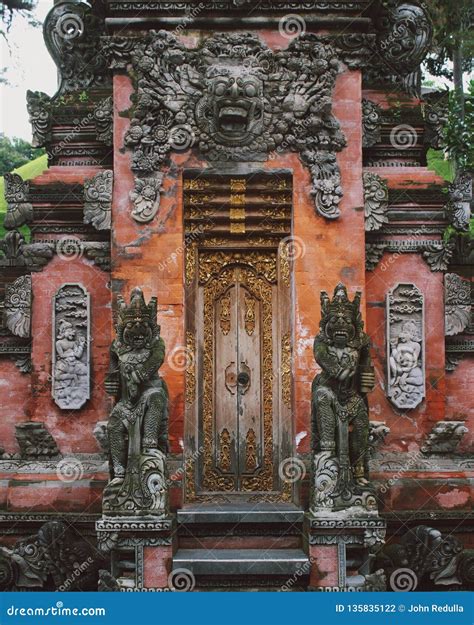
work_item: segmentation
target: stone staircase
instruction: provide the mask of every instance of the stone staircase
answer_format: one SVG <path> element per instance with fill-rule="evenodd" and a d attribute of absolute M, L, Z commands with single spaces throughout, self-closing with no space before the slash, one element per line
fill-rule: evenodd
<path fill-rule="evenodd" d="M 187 505 L 177 512 L 178 532 L 178 548 L 173 558 L 173 571 L 184 570 L 192 573 L 197 589 L 222 590 L 254 589 L 267 590 L 302 590 L 306 586 L 310 571 L 308 556 L 303 549 L 303 511 L 291 504 L 261 503 L 257 504 L 237 503 L 233 504 L 207 504 Z"/>

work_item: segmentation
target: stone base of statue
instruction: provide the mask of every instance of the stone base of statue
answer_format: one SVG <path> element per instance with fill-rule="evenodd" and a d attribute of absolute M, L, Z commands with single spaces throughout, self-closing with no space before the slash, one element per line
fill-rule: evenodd
<path fill-rule="evenodd" d="M 386 529 L 386 522 L 379 517 L 376 510 L 371 512 L 359 506 L 354 506 L 345 510 L 334 511 L 328 510 L 312 510 L 305 515 L 305 533 L 308 543 L 308 552 L 311 564 L 309 590 L 330 591 L 385 591 L 385 579 L 383 571 L 375 571 L 373 566 L 378 549 L 383 545 Z"/>
<path fill-rule="evenodd" d="M 100 550 L 110 557 L 110 571 L 102 572 L 107 576 L 108 586 L 104 588 L 104 584 L 99 584 L 99 590 L 113 590 L 129 592 L 161 590 L 169 588 L 168 578 L 171 570 L 173 551 L 173 538 L 176 534 L 174 517 L 169 516 L 157 518 L 147 515 L 142 517 L 136 516 L 104 517 L 96 522 L 97 543 Z"/>

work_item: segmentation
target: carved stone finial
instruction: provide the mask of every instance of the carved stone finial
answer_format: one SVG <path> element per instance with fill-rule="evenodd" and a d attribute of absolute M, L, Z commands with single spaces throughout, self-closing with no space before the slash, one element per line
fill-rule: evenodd
<path fill-rule="evenodd" d="M 332 301 L 326 292 L 321 292 L 321 310 L 320 333 L 316 336 L 314 344 L 314 357 L 322 371 L 313 381 L 312 394 L 313 470 L 311 511 L 315 513 L 319 510 L 336 510 L 357 506 L 373 511 L 377 509 L 373 491 L 368 482 L 368 444 L 369 424 L 366 394 L 372 390 L 375 384 L 375 376 L 369 350 L 370 346 L 369 338 L 363 331 L 363 324 L 360 311 L 360 292 L 356 293 L 352 303 L 348 298 L 346 288 L 340 283 L 335 289 Z"/>
<path fill-rule="evenodd" d="M 425 249 L 422 254 L 427 263 L 432 271 L 447 271 L 449 263 L 453 255 L 454 249 L 454 244 L 451 240 L 447 242 L 441 241 L 428 245 Z"/>
<path fill-rule="evenodd" d="M 449 454 L 455 452 L 462 438 L 468 431 L 468 429 L 463 421 L 438 421 L 428 436 L 422 448 L 422 452 L 428 454 Z"/>
<path fill-rule="evenodd" d="M 388 211 L 388 189 L 386 181 L 376 174 L 371 172 L 364 172 L 363 177 L 364 193 L 365 227 L 365 231 L 375 231 L 381 229 L 384 224 L 388 222 L 387 209 Z"/>
<path fill-rule="evenodd" d="M 362 99 L 362 126 L 363 132 L 362 143 L 363 147 L 370 147 L 381 141 L 381 129 L 382 111 L 379 105 L 367 99 Z"/>
<path fill-rule="evenodd" d="M 5 326 L 15 335 L 24 338 L 30 336 L 31 308 L 31 300 L 32 296 L 31 287 L 31 275 L 25 275 L 18 278 L 13 282 L 5 286 L 5 297 L 4 304 Z"/>
<path fill-rule="evenodd" d="M 469 281 L 453 273 L 446 273 L 444 277 L 445 291 L 445 335 L 452 336 L 462 333 L 469 325 L 471 317 L 471 286 Z"/>
<path fill-rule="evenodd" d="M 105 98 L 98 103 L 94 109 L 93 114 L 96 130 L 96 138 L 107 146 L 111 146 L 113 142 L 113 101 L 110 96 Z"/>
<path fill-rule="evenodd" d="M 20 448 L 20 454 L 22 459 L 27 460 L 47 459 L 59 456 L 60 452 L 54 439 L 43 423 L 39 422 L 28 422 L 15 425 L 17 442 Z"/>
<path fill-rule="evenodd" d="M 166 456 L 168 449 L 168 392 L 165 382 L 157 373 L 164 360 L 165 346 L 156 320 L 157 308 L 156 298 L 152 298 L 147 305 L 141 289 L 135 288 L 131 295 L 130 304 L 126 304 L 122 297 L 118 298 L 118 311 L 116 328 L 117 336 L 111 347 L 111 357 L 109 374 L 106 380 L 106 390 L 119 398 L 108 421 L 108 433 L 111 462 L 111 480 L 103 492 L 103 511 L 106 516 L 132 516 L 151 515 L 162 518 L 168 516 L 168 484 L 166 464 Z"/>
<path fill-rule="evenodd" d="M 27 92 L 27 109 L 29 116 L 29 120 L 32 126 L 32 147 L 44 147 L 51 139 L 52 115 L 51 117 L 52 99 L 47 94 L 38 91 L 34 92 L 29 90 Z"/>
<path fill-rule="evenodd" d="M 445 207 L 446 215 L 451 224 L 458 230 L 468 230 L 471 214 L 471 206 L 473 199 L 473 182 L 471 174 L 465 171 L 458 173 L 454 181 L 448 186 L 449 199 Z"/>
<path fill-rule="evenodd" d="M 111 212 L 113 185 L 113 173 L 110 169 L 96 173 L 93 178 L 84 181 L 84 223 L 90 223 L 98 230 L 106 230 L 110 229 L 111 223 Z"/>
<path fill-rule="evenodd" d="M 87 89 L 106 84 L 108 77 L 106 62 L 104 56 L 101 52 L 100 38 L 104 33 L 104 20 L 94 15 L 91 5 L 83 0 L 71 0 L 57 3 L 47 15 L 44 25 L 44 37 L 46 45 L 59 71 L 61 79 L 58 95 L 74 91 Z"/>
<path fill-rule="evenodd" d="M 52 396 L 59 407 L 66 410 L 76 410 L 81 408 L 90 397 L 90 297 L 87 291 L 81 284 L 67 284 L 61 285 L 53 299 L 53 340 L 52 379 Z"/>
<path fill-rule="evenodd" d="M 386 316 L 387 322 L 387 396 L 397 408 L 404 410 L 412 409 L 419 405 L 425 396 L 424 327 L 424 298 L 422 292 L 413 284 L 399 284 L 388 292 Z"/>
<path fill-rule="evenodd" d="M 18 173 L 7 173 L 4 175 L 5 187 L 5 198 L 7 205 L 7 211 L 4 220 L 4 227 L 7 229 L 14 229 L 30 221 L 33 217 L 33 208 L 32 204 L 28 202 L 29 188 L 29 181 L 24 181 Z"/>

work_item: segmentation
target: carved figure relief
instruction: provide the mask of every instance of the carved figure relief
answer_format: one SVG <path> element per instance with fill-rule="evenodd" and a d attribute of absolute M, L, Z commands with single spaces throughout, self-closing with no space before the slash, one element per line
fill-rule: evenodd
<path fill-rule="evenodd" d="M 151 515 L 164 518 L 168 512 L 168 485 L 166 463 L 166 456 L 168 449 L 168 389 L 158 372 L 164 360 L 165 347 L 156 319 L 158 302 L 153 297 L 147 305 L 141 289 L 136 288 L 132 291 L 129 305 L 119 296 L 118 303 L 117 335 L 112 345 L 109 374 L 106 380 L 106 391 L 119 399 L 113 410 L 108 421 L 108 432 L 111 462 L 111 479 L 104 491 L 103 498 L 103 513 L 108 516 Z"/>
<path fill-rule="evenodd" d="M 321 313 L 320 332 L 314 340 L 314 357 L 322 371 L 313 380 L 312 393 L 313 468 L 311 507 L 313 512 L 319 509 L 342 509 L 357 505 L 373 511 L 376 507 L 375 499 L 368 480 L 367 463 L 369 423 L 366 395 L 375 386 L 375 377 L 369 350 L 369 338 L 363 331 L 363 324 L 360 311 L 360 292 L 356 293 L 352 303 L 348 298 L 345 285 L 337 284 L 332 301 L 325 291 L 321 291 Z"/>
<path fill-rule="evenodd" d="M 90 397 L 90 297 L 86 289 L 81 284 L 64 284 L 57 292 L 53 299 L 53 336 L 52 395 L 59 408 L 71 410 L 80 409 Z"/>
<path fill-rule="evenodd" d="M 169 32 L 151 32 L 147 38 L 135 39 L 109 38 L 104 45 L 112 57 L 116 54 L 131 62 L 136 79 L 137 107 L 124 143 L 134 150 L 132 168 L 140 181 L 155 174 L 172 150 L 180 151 L 195 147 L 210 160 L 228 160 L 232 161 L 263 160 L 271 151 L 297 151 L 312 173 L 316 210 L 330 220 L 339 216 L 338 205 L 342 196 L 340 175 L 335 153 L 346 145 L 345 139 L 331 111 L 332 93 L 336 77 L 341 68 L 336 52 L 329 43 L 312 34 L 306 34 L 294 39 L 286 50 L 273 52 L 253 34 L 217 34 L 208 39 L 197 49 L 188 49 Z"/>
<path fill-rule="evenodd" d="M 387 296 L 387 395 L 394 405 L 401 409 L 411 409 L 419 405 L 425 396 L 424 351 L 424 329 L 423 294 L 414 284 L 399 284 L 390 291 Z"/>
<path fill-rule="evenodd" d="M 444 277 L 445 293 L 445 335 L 450 336 L 462 333 L 469 325 L 471 318 L 471 286 L 469 281 L 454 273 L 446 273 Z"/>

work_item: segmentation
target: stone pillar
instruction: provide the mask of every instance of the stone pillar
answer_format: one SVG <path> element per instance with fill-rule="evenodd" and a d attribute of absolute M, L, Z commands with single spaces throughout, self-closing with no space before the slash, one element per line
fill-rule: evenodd
<path fill-rule="evenodd" d="M 173 550 L 173 538 L 175 534 L 175 522 L 171 516 L 164 519 L 153 519 L 153 517 L 134 517 L 110 518 L 104 517 L 96 522 L 97 539 L 99 548 L 103 553 L 110 556 L 110 573 L 120 591 L 137 591 L 165 589 L 169 587 L 168 579 L 171 569 Z"/>

